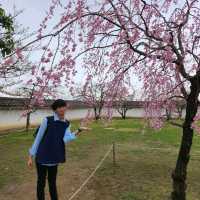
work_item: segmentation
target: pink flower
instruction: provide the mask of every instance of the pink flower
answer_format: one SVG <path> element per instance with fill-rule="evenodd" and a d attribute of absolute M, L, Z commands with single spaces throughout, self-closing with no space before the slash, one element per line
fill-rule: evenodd
<path fill-rule="evenodd" d="M 22 60 L 23 58 L 22 52 L 20 48 L 17 48 L 16 50 L 16 54 L 18 58 L 18 59 Z"/>

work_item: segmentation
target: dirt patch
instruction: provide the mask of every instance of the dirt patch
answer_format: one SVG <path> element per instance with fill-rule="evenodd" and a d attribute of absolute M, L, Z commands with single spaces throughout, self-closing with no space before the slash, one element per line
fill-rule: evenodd
<path fill-rule="evenodd" d="M 61 200 L 68 200 L 71 196 L 80 186 L 90 174 L 93 170 L 105 152 L 104 153 L 104 149 L 103 149 L 96 153 L 92 152 L 88 159 L 82 160 L 81 161 L 77 160 L 68 159 L 68 161 L 63 165 L 59 166 L 58 176 L 58 180 L 57 184 L 59 196 Z M 24 200 L 36 200 L 36 172 L 34 167 L 34 170 L 31 170 L 29 175 L 25 177 L 24 183 L 16 184 L 10 184 L 2 189 L 0 195 L 0 200 L 19 200 L 17 199 Z M 79 199 L 82 200 L 96 200 L 95 195 L 96 191 L 94 189 L 90 188 L 86 185 L 74 199 L 75 200 Z M 46 200 L 50 200 L 48 189 L 48 182 L 46 185 Z"/>

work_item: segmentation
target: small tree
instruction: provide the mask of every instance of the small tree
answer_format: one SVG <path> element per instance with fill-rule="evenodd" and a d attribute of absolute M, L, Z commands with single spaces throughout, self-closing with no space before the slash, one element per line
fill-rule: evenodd
<path fill-rule="evenodd" d="M 23 116 L 26 117 L 26 131 L 28 131 L 30 127 L 31 121 L 31 114 L 32 114 L 38 110 L 40 108 L 44 107 L 48 101 L 48 99 L 50 99 L 55 98 L 58 93 L 56 89 L 57 88 L 50 87 L 47 89 L 45 90 L 48 92 L 44 93 L 43 92 L 43 96 L 39 98 L 35 98 L 38 97 L 34 94 L 38 92 L 38 89 L 40 86 L 33 84 L 25 87 L 21 87 L 18 89 L 16 94 L 20 97 L 24 97 L 25 101 L 24 107 L 24 111 Z"/>
<path fill-rule="evenodd" d="M 127 112 L 128 110 L 133 108 L 133 106 L 131 104 L 133 100 L 135 95 L 134 96 L 134 92 L 133 90 L 130 94 L 130 92 L 127 87 L 123 86 L 125 87 L 121 87 L 119 92 L 118 94 L 118 98 L 117 96 L 115 101 L 116 105 L 116 109 L 120 115 L 121 115 L 122 119 L 126 119 Z"/>
<path fill-rule="evenodd" d="M 98 50 L 92 51 L 94 52 L 89 53 L 84 62 L 83 66 L 85 70 L 86 76 L 84 85 L 80 88 L 75 88 L 75 96 L 82 100 L 83 101 L 87 104 L 93 109 L 95 120 L 99 120 L 101 117 L 103 108 L 104 108 L 106 100 L 108 96 L 109 85 L 108 80 L 111 78 L 108 70 L 107 67 L 108 66 L 105 60 L 102 59 L 104 54 L 104 52 Z"/>
<path fill-rule="evenodd" d="M 175 95 L 177 96 L 171 97 L 167 100 L 166 100 L 164 105 L 163 106 L 163 107 L 165 111 L 165 116 L 167 121 L 173 120 L 173 118 L 177 119 L 181 119 L 182 117 L 183 110 L 184 110 L 186 105 L 185 102 L 184 98 L 181 97 L 181 96 Z M 174 121 L 173 124 L 175 124 Z"/>
<path fill-rule="evenodd" d="M 95 120 L 99 120 L 101 118 L 102 110 L 104 106 L 105 101 L 106 89 L 105 84 L 100 84 L 102 83 L 96 84 L 92 84 L 92 82 L 90 82 L 84 89 L 80 89 L 78 93 L 79 93 L 78 97 L 92 108 L 94 113 Z"/>
<path fill-rule="evenodd" d="M 182 119 L 183 115 L 183 111 L 186 107 L 186 103 L 184 99 L 182 100 L 177 100 L 175 103 L 176 111 L 178 115 L 178 119 Z"/>
<path fill-rule="evenodd" d="M 166 117 L 167 122 L 168 121 L 172 118 L 172 114 L 171 109 L 167 108 L 165 109 Z"/>
<path fill-rule="evenodd" d="M 24 115 L 26 118 L 26 131 L 28 131 L 30 127 L 30 122 L 31 114 L 35 112 L 39 106 L 38 104 L 33 101 L 35 97 L 34 96 L 35 89 L 35 85 L 34 85 L 30 87 L 22 87 L 17 91 L 18 95 L 18 96 L 26 98 L 25 99 L 24 109 L 25 111 Z"/>

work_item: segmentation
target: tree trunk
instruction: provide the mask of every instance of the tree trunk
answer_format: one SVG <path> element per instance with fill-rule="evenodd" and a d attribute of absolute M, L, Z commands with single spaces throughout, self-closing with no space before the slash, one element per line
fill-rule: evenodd
<path fill-rule="evenodd" d="M 179 108 L 178 114 L 178 118 L 181 119 L 182 117 L 183 108 Z"/>
<path fill-rule="evenodd" d="M 95 120 L 98 121 L 100 118 L 100 110 L 99 112 L 98 108 L 94 107 Z"/>
<path fill-rule="evenodd" d="M 122 119 L 123 118 L 125 121 L 126 117 L 126 110 L 124 108 L 123 113 Z"/>
<path fill-rule="evenodd" d="M 172 174 L 173 184 L 173 191 L 171 195 L 172 199 L 173 200 L 186 200 L 186 192 L 187 186 L 186 182 L 187 176 L 187 168 L 190 156 L 190 152 L 192 144 L 193 136 L 193 130 L 191 127 L 194 118 L 197 112 L 198 106 L 198 96 L 199 92 L 198 81 L 196 77 L 191 80 L 191 91 L 187 99 L 186 112 L 185 120 L 183 126 L 183 132 L 181 144 L 175 169 Z"/>
<path fill-rule="evenodd" d="M 95 117 L 95 119 L 97 122 L 100 118 L 101 117 L 97 114 Z"/>
<path fill-rule="evenodd" d="M 166 119 L 168 122 L 171 118 L 171 111 L 167 109 L 166 110 Z"/>
<path fill-rule="evenodd" d="M 27 114 L 26 121 L 26 131 L 28 132 L 30 125 L 30 117 L 31 113 L 30 112 Z"/>

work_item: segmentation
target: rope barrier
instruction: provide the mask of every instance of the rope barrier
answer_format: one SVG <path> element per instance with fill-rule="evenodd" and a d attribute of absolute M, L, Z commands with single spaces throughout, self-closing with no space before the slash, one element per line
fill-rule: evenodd
<path fill-rule="evenodd" d="M 106 152 L 104 156 L 100 161 L 92 172 L 88 177 L 82 184 L 71 196 L 68 200 L 72 200 L 83 188 L 89 181 L 94 175 L 96 172 L 101 166 L 106 158 L 107 158 L 111 151 L 113 147 L 113 145 L 111 145 L 107 152 Z"/>
<path fill-rule="evenodd" d="M 135 149 L 133 148 L 145 151 L 146 150 L 160 150 L 164 152 L 176 152 L 176 153 L 180 150 L 177 148 L 172 148 L 158 147 L 137 147 L 137 148 L 133 146 L 124 144 L 119 144 L 119 143 L 115 145 L 120 146 L 124 146 L 125 147 Z"/>
<path fill-rule="evenodd" d="M 161 147 L 163 148 L 157 147 L 137 147 L 141 150 L 160 150 L 169 151 L 173 150 L 177 150 L 179 149 L 171 148 L 167 148 Z M 117 146 L 124 146 L 130 148 L 135 148 L 135 147 L 130 145 L 129 143 L 129 145 L 125 144 L 122 144 L 118 143 Z"/>
<path fill-rule="evenodd" d="M 22 129 L 13 129 L 3 132 L 5 131 L 1 131 L 0 136 L 0 138 L 3 138 L 9 136 L 17 136 L 15 135 L 20 136 L 26 134 L 27 134 L 26 129 L 24 128 Z M 37 127 L 33 127 L 29 128 L 29 130 L 35 130 L 36 128 Z M 11 132 L 16 132 L 14 134 Z"/>
<path fill-rule="evenodd" d="M 119 143 L 115 145 L 119 146 L 123 146 L 128 148 L 132 148 L 133 150 L 133 148 L 145 151 L 146 150 L 161 150 L 163 152 L 177 153 L 176 154 L 180 151 L 179 150 L 178 148 L 173 148 L 157 147 L 137 147 L 137 148 L 133 146 L 124 144 L 122 144 Z M 193 150 L 190 155 L 193 156 L 200 156 L 200 151 L 196 150 Z"/>

